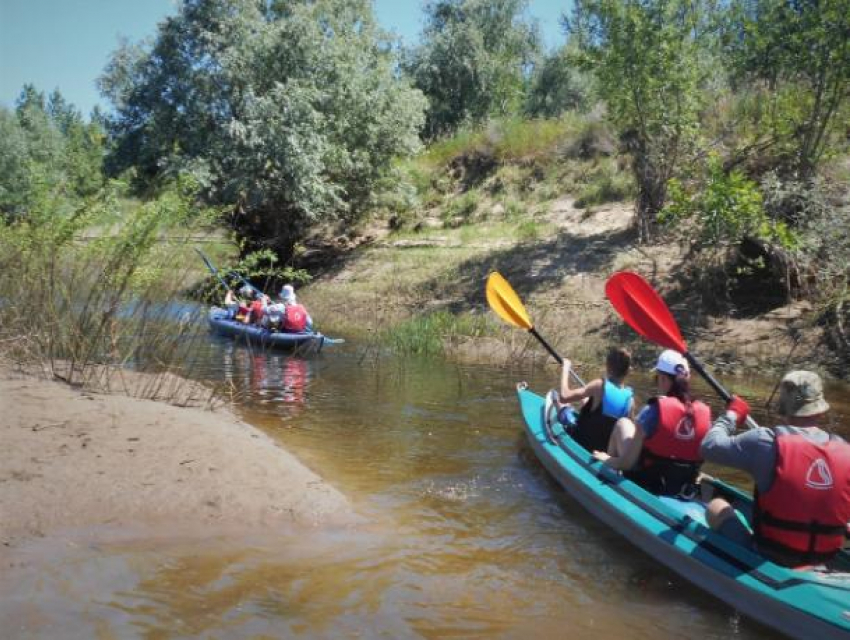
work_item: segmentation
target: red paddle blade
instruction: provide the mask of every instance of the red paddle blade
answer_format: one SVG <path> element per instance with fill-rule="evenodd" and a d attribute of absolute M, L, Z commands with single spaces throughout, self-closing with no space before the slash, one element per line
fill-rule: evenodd
<path fill-rule="evenodd" d="M 663 300 L 645 279 L 633 272 L 618 272 L 609 279 L 605 286 L 606 295 L 619 315 L 640 335 L 657 344 L 683 353 L 687 352 L 687 347 L 676 322 Z"/>

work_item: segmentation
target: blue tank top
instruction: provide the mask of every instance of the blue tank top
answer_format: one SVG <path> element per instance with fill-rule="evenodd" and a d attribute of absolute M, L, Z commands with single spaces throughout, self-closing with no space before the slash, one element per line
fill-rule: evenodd
<path fill-rule="evenodd" d="M 634 394 L 630 387 L 620 388 L 606 379 L 603 383 L 601 404 L 592 410 L 591 406 L 592 402 L 588 401 L 583 405 L 572 434 L 577 443 L 590 451 L 598 450 L 605 451 L 612 432 L 617 420 L 628 415 L 631 400 Z"/>
<path fill-rule="evenodd" d="M 633 391 L 631 387 L 626 387 L 620 388 L 606 379 L 603 384 L 602 405 L 602 412 L 605 416 L 616 419 L 627 416 L 633 396 Z"/>

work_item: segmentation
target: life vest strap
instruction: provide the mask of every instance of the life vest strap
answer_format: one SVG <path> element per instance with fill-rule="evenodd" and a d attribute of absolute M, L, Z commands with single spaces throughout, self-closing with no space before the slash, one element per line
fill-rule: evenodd
<path fill-rule="evenodd" d="M 788 520 L 773 516 L 770 512 L 764 511 L 760 511 L 758 517 L 760 522 L 769 526 L 786 530 L 797 532 L 809 533 L 815 535 L 845 535 L 847 532 L 847 524 L 833 525 L 818 522 L 816 521 L 804 522 Z"/>

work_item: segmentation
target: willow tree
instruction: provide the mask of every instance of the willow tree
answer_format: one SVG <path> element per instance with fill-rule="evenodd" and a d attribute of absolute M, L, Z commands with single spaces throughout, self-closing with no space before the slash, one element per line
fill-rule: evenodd
<path fill-rule="evenodd" d="M 657 214 L 665 203 L 668 182 L 695 148 L 700 130 L 700 114 L 704 104 L 703 88 L 711 75 L 717 38 L 713 22 L 715 0 L 576 0 L 573 13 L 566 23 L 579 52 L 580 65 L 593 75 L 626 151 L 631 155 L 633 172 L 638 186 L 637 220 L 641 237 L 647 240 L 654 231 Z"/>
<path fill-rule="evenodd" d="M 405 65 L 407 71 L 428 99 L 428 110 L 425 130 L 427 138 L 454 131 L 462 124 L 479 122 L 491 116 L 500 116 L 519 113 L 524 101 L 530 73 L 540 54 L 540 38 L 536 25 L 524 17 L 527 0 L 436 0 L 425 3 L 426 24 L 421 44 L 410 52 Z"/>
<path fill-rule="evenodd" d="M 821 0 L 817 2 L 801 2 L 789 0 L 735 0 L 725 39 L 733 77 L 740 88 L 752 92 L 759 103 L 756 148 L 772 150 L 779 158 L 782 171 L 804 180 L 811 178 L 824 154 L 835 138 L 846 134 L 847 120 L 850 116 L 847 99 L 850 94 L 850 0 Z"/>
<path fill-rule="evenodd" d="M 356 219 L 366 207 L 373 184 L 388 170 L 393 157 L 417 150 L 425 98 L 398 75 L 391 40 L 377 27 L 369 0 L 184 0 L 176 14 L 162 21 L 151 44 L 124 44 L 114 53 L 101 81 L 102 92 L 113 102 L 116 114 L 111 127 L 114 143 L 110 166 L 113 173 L 132 168 L 147 183 L 173 173 L 192 172 L 205 187 L 211 201 L 231 205 L 230 223 L 246 241 L 246 249 L 271 248 L 286 258 L 313 223 L 336 218 Z"/>

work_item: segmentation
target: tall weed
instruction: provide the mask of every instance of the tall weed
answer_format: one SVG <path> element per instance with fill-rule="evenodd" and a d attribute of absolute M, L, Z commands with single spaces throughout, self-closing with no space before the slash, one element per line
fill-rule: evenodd
<path fill-rule="evenodd" d="M 36 199 L 24 217 L 0 222 L 0 301 L 0 353 L 7 361 L 41 369 L 72 384 L 88 384 L 105 368 L 132 365 L 161 372 L 182 367 L 180 345 L 185 344 L 202 324 L 189 314 L 177 319 L 167 303 L 178 297 L 190 266 L 184 258 L 189 244 L 215 213 L 195 208 L 192 185 L 179 184 L 123 216 L 119 213 L 124 191 L 120 183 L 114 183 L 94 196 L 73 206 L 58 196 L 46 192 Z"/>

